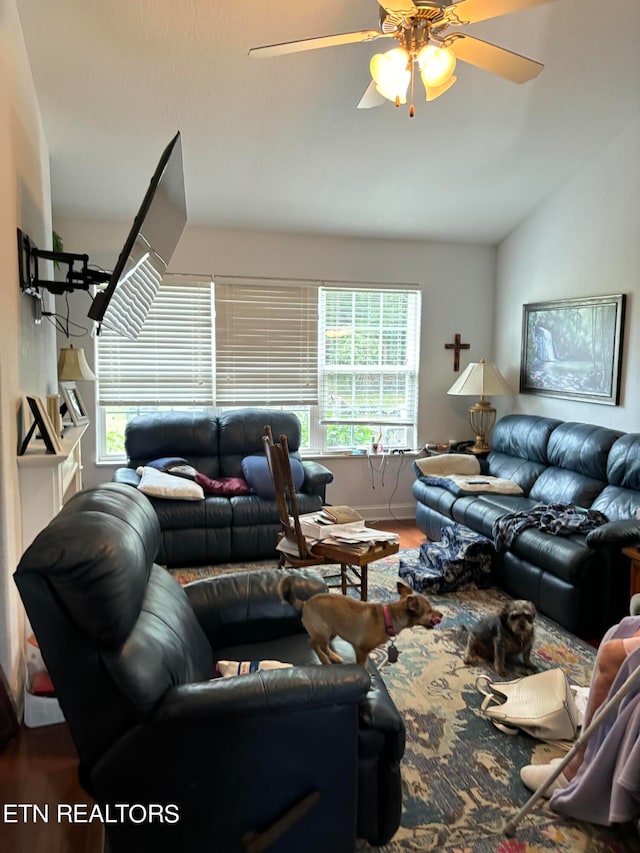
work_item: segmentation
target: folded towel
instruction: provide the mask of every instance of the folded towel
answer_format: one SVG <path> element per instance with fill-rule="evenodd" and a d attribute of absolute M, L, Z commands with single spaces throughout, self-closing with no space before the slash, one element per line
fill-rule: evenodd
<path fill-rule="evenodd" d="M 476 475 L 480 473 L 480 464 L 478 458 L 471 454 L 458 454 L 447 453 L 436 456 L 416 459 L 415 463 L 423 476 L 447 476 L 452 474 L 469 475 Z"/>

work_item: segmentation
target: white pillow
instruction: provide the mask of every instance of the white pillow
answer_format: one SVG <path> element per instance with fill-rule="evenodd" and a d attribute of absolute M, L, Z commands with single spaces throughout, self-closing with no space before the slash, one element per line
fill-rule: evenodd
<path fill-rule="evenodd" d="M 144 494 L 155 497 L 177 500 L 204 500 L 204 492 L 201 486 L 193 481 L 161 471 L 155 468 L 147 466 L 137 468 L 137 473 L 142 477 L 137 487 Z"/>
<path fill-rule="evenodd" d="M 443 477 L 453 474 L 474 475 L 480 473 L 480 463 L 476 456 L 469 454 L 446 453 L 436 456 L 416 459 L 416 465 L 420 471 L 424 476 Z"/>

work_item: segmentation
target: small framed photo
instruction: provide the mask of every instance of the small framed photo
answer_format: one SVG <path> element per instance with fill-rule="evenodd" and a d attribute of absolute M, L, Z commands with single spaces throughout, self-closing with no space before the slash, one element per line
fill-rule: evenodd
<path fill-rule="evenodd" d="M 63 400 L 62 412 L 63 418 L 68 416 L 73 426 L 77 426 L 90 422 L 85 405 L 74 383 L 67 384 L 61 384 L 60 388 Z"/>
<path fill-rule="evenodd" d="M 62 448 L 60 440 L 50 419 L 44 401 L 39 397 L 31 397 L 27 396 L 26 401 L 33 417 L 33 423 L 26 433 L 23 441 L 19 450 L 19 455 L 23 455 L 26 451 L 29 444 L 35 433 L 35 438 L 43 440 L 47 453 L 58 454 L 62 453 Z"/>

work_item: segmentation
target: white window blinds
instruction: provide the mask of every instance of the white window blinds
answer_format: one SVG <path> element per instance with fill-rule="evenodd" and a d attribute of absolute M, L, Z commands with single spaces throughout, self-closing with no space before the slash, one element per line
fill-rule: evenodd
<path fill-rule="evenodd" d="M 184 276 L 165 276 L 136 341 L 129 341 L 104 328 L 97 339 L 98 402 L 101 406 L 152 405 L 198 405 L 209 406 L 213 404 L 212 333 L 212 283 L 210 277 Z"/>
<path fill-rule="evenodd" d="M 320 289 L 321 393 L 321 422 L 327 424 L 412 425 L 416 424 L 420 325 L 420 293 L 417 286 L 345 286 L 325 286 Z"/>
<path fill-rule="evenodd" d="M 318 401 L 317 363 L 318 343 L 318 283 L 285 280 L 224 278 L 215 277 L 215 335 L 216 341 L 215 394 L 216 404 L 220 406 L 271 405 L 315 405 Z"/>

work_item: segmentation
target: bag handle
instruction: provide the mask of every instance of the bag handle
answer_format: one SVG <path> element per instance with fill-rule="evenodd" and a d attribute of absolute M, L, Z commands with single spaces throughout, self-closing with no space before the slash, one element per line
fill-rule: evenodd
<path fill-rule="evenodd" d="M 490 679 L 487 675 L 481 675 L 476 678 L 475 684 L 476 688 L 483 696 L 488 697 L 494 697 L 495 695 L 492 690 L 492 683 Z"/>
<path fill-rule="evenodd" d="M 485 697 L 482 702 L 480 709 L 483 716 L 487 719 L 491 721 L 496 728 L 505 734 L 510 735 L 516 735 L 520 729 L 511 727 L 499 722 L 487 715 L 486 710 L 492 704 L 504 704 L 497 700 L 497 698 L 494 694 L 488 693 L 484 693 Z M 482 678 L 486 678 L 486 676 L 480 676 L 478 680 Z M 482 692 L 483 692 L 480 687 L 477 688 Z"/>

